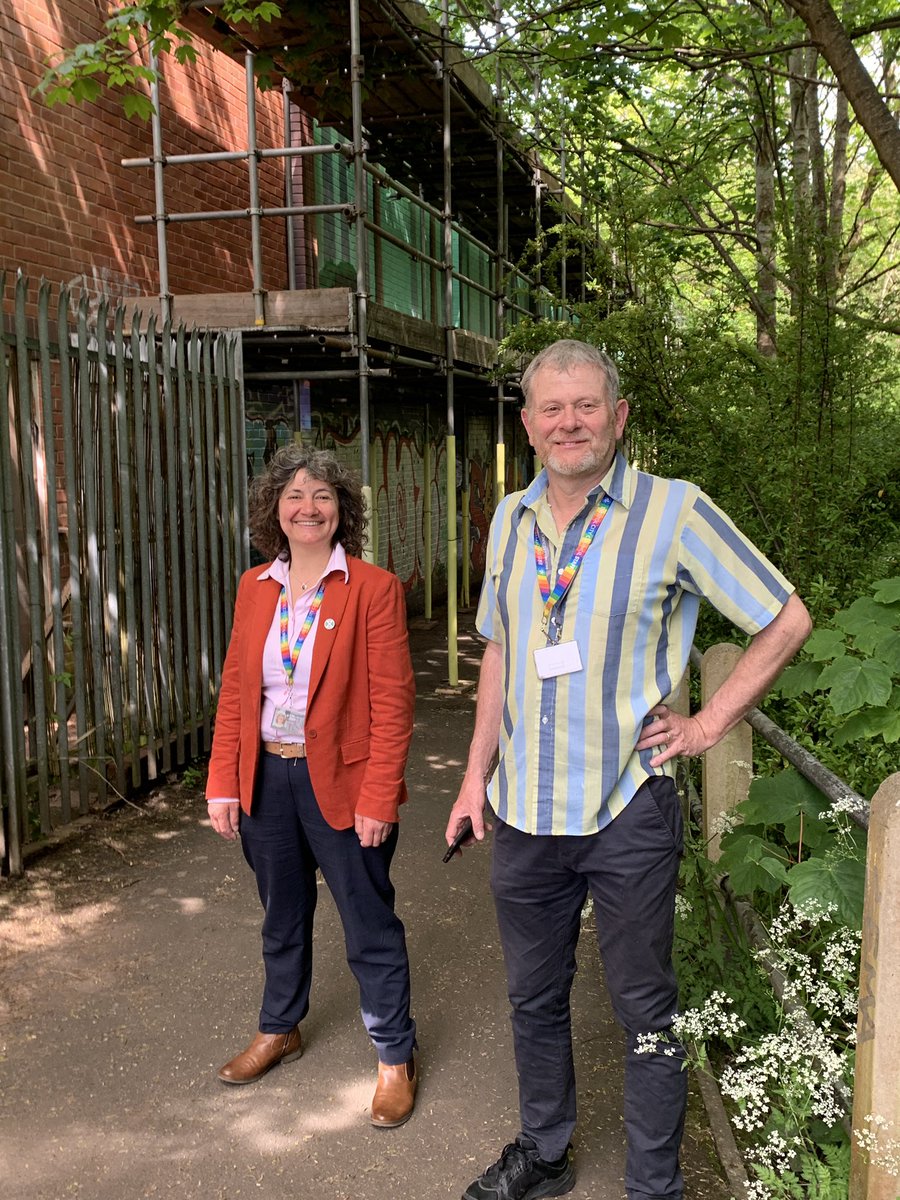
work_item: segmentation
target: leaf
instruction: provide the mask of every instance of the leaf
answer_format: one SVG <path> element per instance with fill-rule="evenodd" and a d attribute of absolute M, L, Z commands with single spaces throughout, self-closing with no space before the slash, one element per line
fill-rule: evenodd
<path fill-rule="evenodd" d="M 788 667 L 783 671 L 773 690 L 777 690 L 781 695 L 787 698 L 792 698 L 815 691 L 823 668 L 817 662 L 801 662 Z"/>
<path fill-rule="evenodd" d="M 889 604 L 900 601 L 900 577 L 893 577 L 876 581 L 873 586 L 875 600 L 883 604 Z"/>
<path fill-rule="evenodd" d="M 154 111 L 154 106 L 148 97 L 139 93 L 130 93 L 124 96 L 122 103 L 125 115 L 129 118 L 136 117 L 143 120 L 149 119 Z"/>
<path fill-rule="evenodd" d="M 835 862 L 828 859 L 816 857 L 794 866 L 787 874 L 787 881 L 790 898 L 793 904 L 798 905 L 813 901 L 823 904 L 835 904 L 837 908 L 836 918 L 855 929 L 860 929 L 862 921 L 866 868 L 864 858 L 857 859 L 845 858 Z"/>
<path fill-rule="evenodd" d="M 896 708 L 883 706 L 870 708 L 855 714 L 835 730 L 833 737 L 834 743 L 839 746 L 863 739 L 871 739 L 883 734 L 885 742 L 892 742 L 900 739 L 900 712 Z"/>
<path fill-rule="evenodd" d="M 884 662 L 894 676 L 900 675 L 900 631 L 892 630 L 882 636 L 876 643 L 873 650 L 873 655 Z"/>
<path fill-rule="evenodd" d="M 826 628 L 816 630 L 810 635 L 803 647 L 804 652 L 814 661 L 818 662 L 833 659 L 846 651 L 844 636 L 835 630 Z"/>
<path fill-rule="evenodd" d="M 100 82 L 92 78 L 80 78 L 73 81 L 71 89 L 73 98 L 79 102 L 92 102 L 96 100 L 100 94 L 101 90 L 101 86 Z"/>
<path fill-rule="evenodd" d="M 756 891 L 770 896 L 776 894 L 787 884 L 787 872 L 783 863 L 774 858 L 767 858 L 764 864 L 746 860 L 736 862 L 727 875 L 736 894 L 750 898 Z"/>
<path fill-rule="evenodd" d="M 866 641 L 871 638 L 877 638 L 883 630 L 892 628 L 897 619 L 897 611 L 889 606 L 879 603 L 870 597 L 860 597 L 847 608 L 840 611 L 834 616 L 834 624 L 854 636 L 861 649 L 866 649 L 860 639 Z"/>
<path fill-rule="evenodd" d="M 747 799 L 737 806 L 737 811 L 747 824 L 784 825 L 797 818 L 802 813 L 807 821 L 816 821 L 819 815 L 828 805 L 827 800 L 817 788 L 793 769 L 789 768 L 770 777 L 756 779 L 751 783 Z"/>
<path fill-rule="evenodd" d="M 831 707 L 838 716 L 868 705 L 885 705 L 892 692 L 892 683 L 889 671 L 883 663 L 873 660 L 863 660 L 844 655 L 838 658 L 825 668 L 819 680 L 819 686 L 828 690 Z"/>
<path fill-rule="evenodd" d="M 787 873 L 782 854 L 775 845 L 757 836 L 740 831 L 735 831 L 722 841 L 723 850 L 718 862 L 719 869 L 727 874 L 734 890 L 741 895 L 749 896 L 758 890 L 770 895 L 776 893 L 787 882 Z"/>

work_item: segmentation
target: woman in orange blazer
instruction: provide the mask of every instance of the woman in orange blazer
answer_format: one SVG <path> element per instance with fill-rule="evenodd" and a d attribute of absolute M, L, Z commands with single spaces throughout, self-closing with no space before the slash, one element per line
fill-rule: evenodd
<path fill-rule="evenodd" d="M 272 561 L 241 576 L 231 637 L 224 666 L 207 787 L 208 810 L 214 830 L 228 840 L 240 835 L 243 852 L 254 873 L 265 915 L 262 928 L 265 983 L 258 1032 L 248 1046 L 220 1070 L 217 1077 L 229 1085 L 255 1082 L 274 1066 L 302 1055 L 299 1024 L 308 1011 L 317 868 L 332 893 L 344 927 L 348 962 L 359 984 L 362 1015 L 380 1061 L 370 1121 L 382 1129 L 402 1124 L 412 1113 L 416 1089 L 415 1024 L 410 1015 L 409 967 L 403 925 L 395 913 L 389 869 L 397 841 L 399 806 L 408 798 L 403 776 L 413 729 L 414 688 L 402 585 L 393 575 L 360 559 L 365 520 L 362 492 L 354 477 L 329 453 L 291 445 L 280 449 L 250 491 L 250 531 L 255 547 Z"/>

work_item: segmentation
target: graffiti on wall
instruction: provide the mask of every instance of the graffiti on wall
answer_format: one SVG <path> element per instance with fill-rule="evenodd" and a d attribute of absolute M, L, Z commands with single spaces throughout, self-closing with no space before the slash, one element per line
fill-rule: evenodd
<path fill-rule="evenodd" d="M 369 463 L 374 517 L 372 534 L 376 545 L 376 562 L 400 578 L 408 592 L 422 585 L 426 572 L 426 523 L 430 526 L 433 579 L 446 578 L 446 446 L 443 426 L 430 426 L 431 456 L 426 480 L 424 407 L 409 405 L 379 405 L 371 430 Z M 493 426 L 490 416 L 473 416 L 467 426 L 470 534 L 469 551 L 473 577 L 479 579 L 484 572 L 490 516 L 495 503 Z M 277 447 L 292 440 L 294 415 L 291 396 L 272 394 L 247 396 L 247 437 L 248 473 L 259 474 Z M 331 450 L 340 461 L 356 472 L 360 467 L 359 416 L 354 407 L 313 408 L 309 429 L 303 429 L 303 440 L 317 447 Z M 522 486 L 520 478 L 527 460 L 514 435 L 508 443 L 507 490 Z"/>

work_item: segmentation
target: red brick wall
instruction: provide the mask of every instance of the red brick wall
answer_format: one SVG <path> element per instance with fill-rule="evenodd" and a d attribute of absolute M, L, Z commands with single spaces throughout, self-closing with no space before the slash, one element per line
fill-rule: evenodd
<path fill-rule="evenodd" d="M 135 226 L 134 217 L 155 212 L 152 169 L 121 167 L 121 158 L 149 157 L 152 151 L 151 123 L 125 117 L 115 97 L 105 96 L 92 105 L 50 107 L 32 91 L 42 76 L 46 57 L 100 36 L 107 4 L 102 0 L 11 0 L 0 5 L 0 269 L 23 268 L 29 276 L 126 297 L 159 292 L 155 226 Z M 164 153 L 177 154 L 245 149 L 248 132 L 244 66 L 195 38 L 200 60 L 193 68 L 182 68 L 167 56 L 163 56 L 161 96 Z M 253 290 L 249 219 L 167 225 L 169 281 L 172 294 Z M 169 165 L 165 170 L 166 211 L 247 209 L 249 197 L 246 163 Z M 268 289 L 286 288 L 284 220 L 270 217 L 262 223 L 264 286 Z M 260 148 L 284 145 L 281 92 L 258 93 L 257 125 Z M 260 163 L 260 202 L 268 207 L 284 205 L 283 160 L 273 159 Z"/>

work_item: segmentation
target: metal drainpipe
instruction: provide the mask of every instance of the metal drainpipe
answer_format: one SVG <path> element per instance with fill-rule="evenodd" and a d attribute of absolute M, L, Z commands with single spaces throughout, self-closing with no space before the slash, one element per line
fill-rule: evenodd
<path fill-rule="evenodd" d="M 368 249 L 365 223 L 367 203 L 367 184 L 364 162 L 365 147 L 363 140 L 362 109 L 362 83 L 364 72 L 364 62 L 361 50 L 361 37 L 359 0 L 350 0 L 352 137 L 354 162 L 355 206 L 354 220 L 357 258 L 356 293 L 359 388 L 361 482 L 369 517 L 373 512 L 369 454 L 370 432 L 369 403 L 369 371 L 367 347 Z M 367 544 L 362 555 L 369 561 L 374 561 L 372 544 Z"/>
<path fill-rule="evenodd" d="M 253 275 L 253 290 L 256 327 L 265 325 L 265 294 L 263 288 L 260 203 L 259 190 L 257 125 L 256 120 L 256 96 L 253 53 L 247 52 L 245 56 L 246 89 L 248 130 L 248 153 L 247 158 L 250 204 L 251 240 Z"/>
<path fill-rule="evenodd" d="M 444 293 L 447 423 L 447 590 L 448 679 L 450 686 L 456 687 L 459 681 L 458 668 L 457 558 L 456 455 L 454 400 L 453 263 L 452 216 L 451 121 L 451 98 L 448 62 L 449 32 L 449 1 L 442 0 L 442 36 L 441 59 L 443 106 L 443 126 L 444 240 L 445 282 Z"/>
<path fill-rule="evenodd" d="M 169 287 L 164 180 L 165 160 L 162 147 L 162 129 L 160 111 L 160 92 L 158 78 L 159 67 L 157 55 L 151 52 L 150 65 L 155 75 L 151 88 L 151 100 L 153 107 L 152 122 L 153 166 L 155 201 L 154 221 L 156 226 L 158 255 L 160 315 L 160 327 L 171 320 L 172 298 Z"/>

